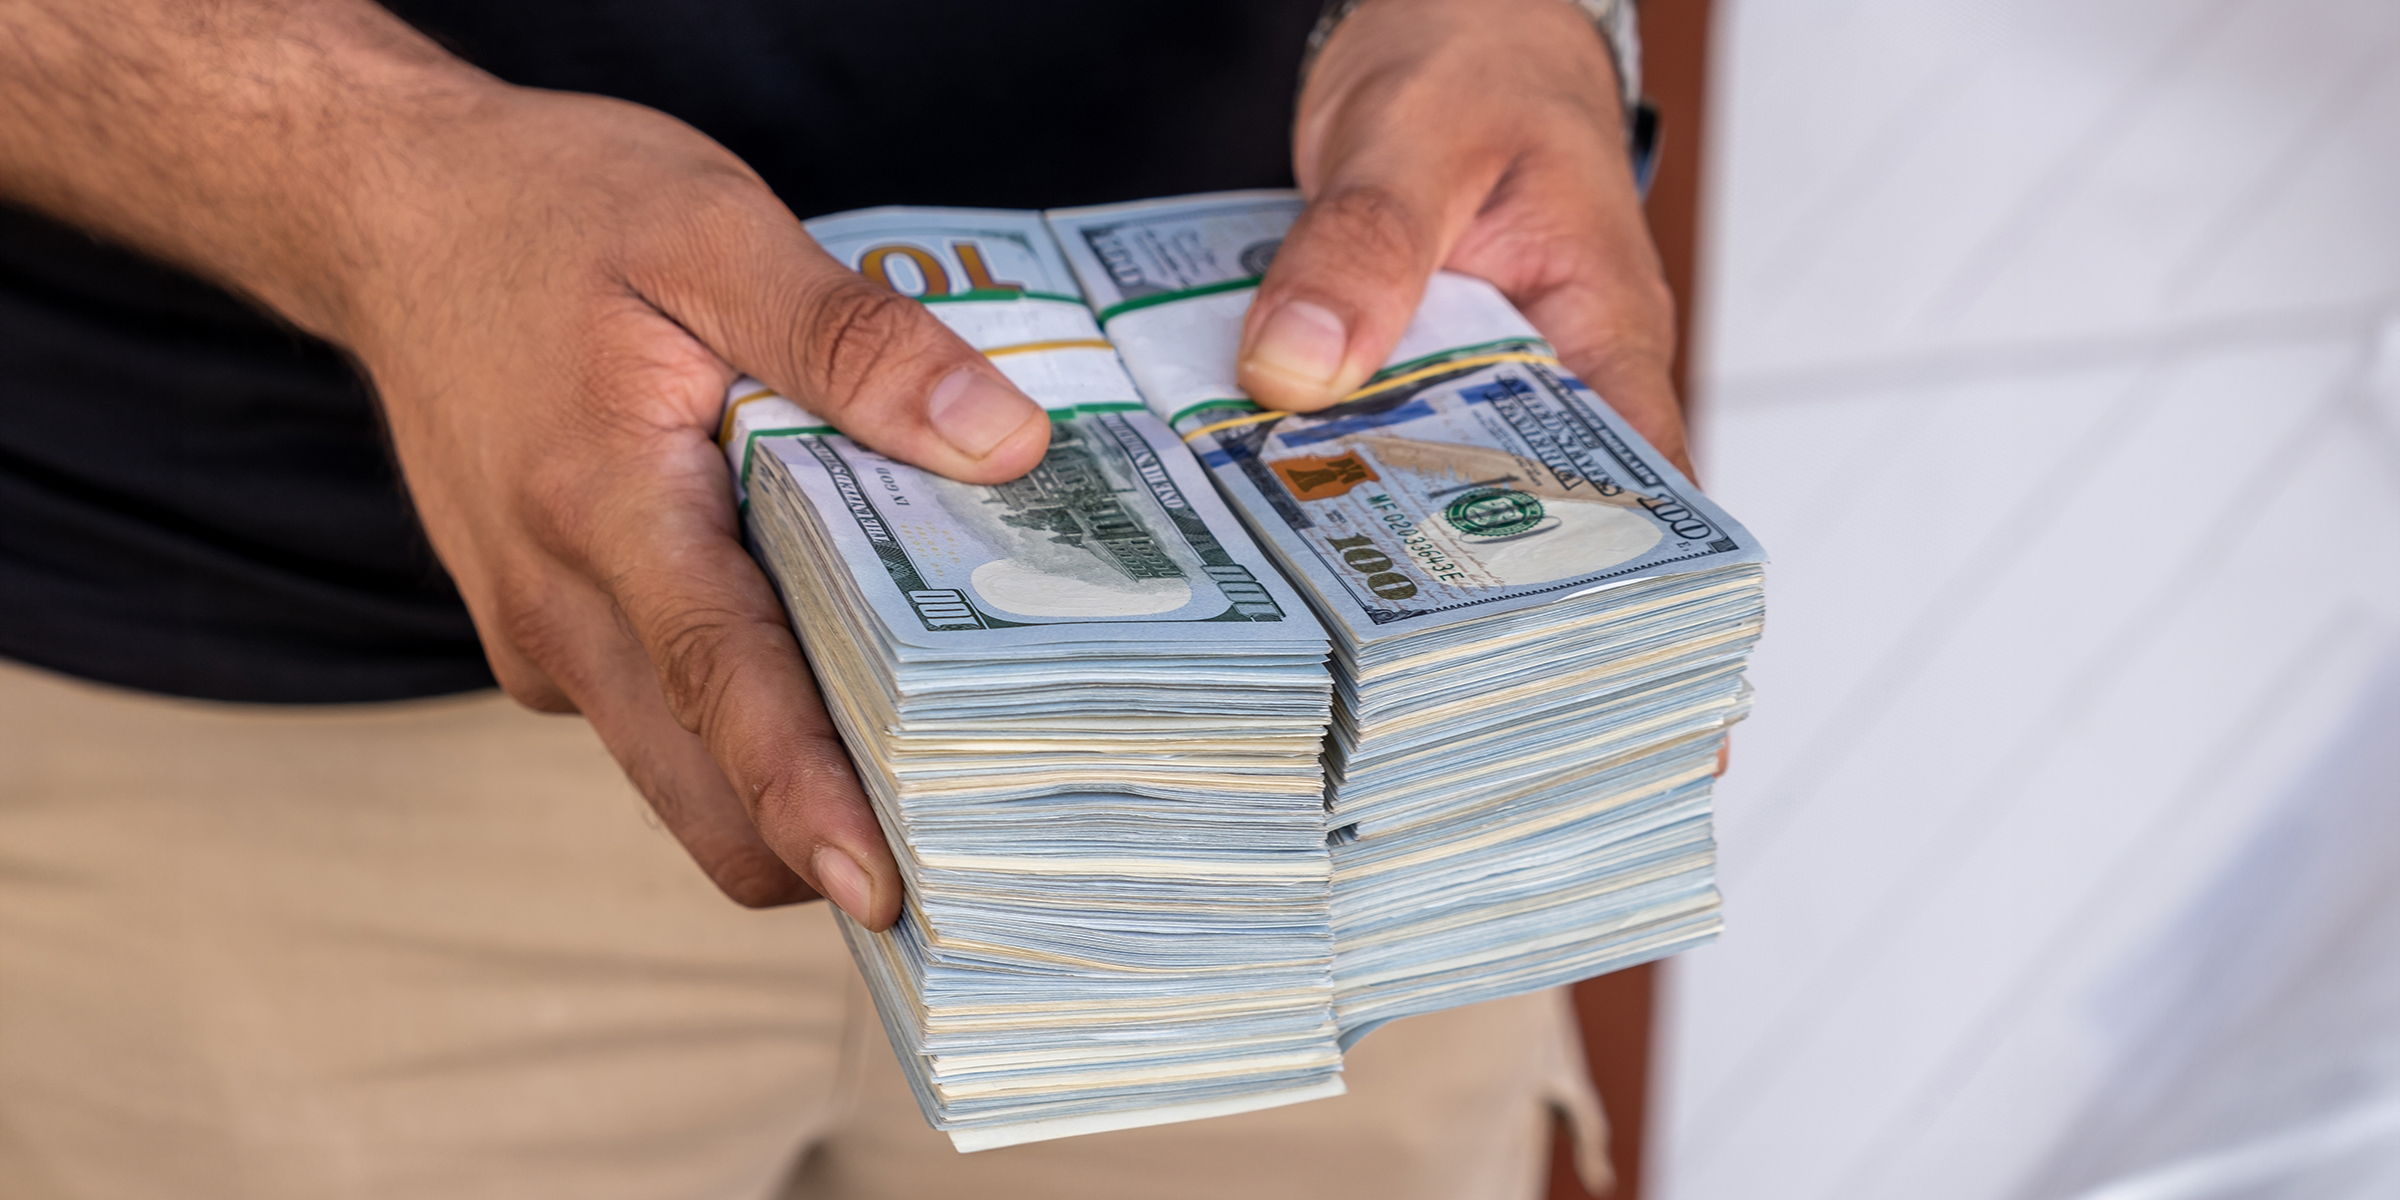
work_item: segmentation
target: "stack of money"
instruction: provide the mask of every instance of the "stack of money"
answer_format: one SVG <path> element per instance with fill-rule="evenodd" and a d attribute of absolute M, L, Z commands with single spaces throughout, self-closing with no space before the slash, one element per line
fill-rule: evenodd
<path fill-rule="evenodd" d="M 1753 540 L 1566 369 L 1527 321 L 1487 282 L 1438 274 L 1388 366 L 1339 406 L 1306 416 L 1260 411 L 1234 385 L 1235 352 L 1245 311 L 1301 201 L 1289 192 L 1223 194 L 1052 212 L 1048 217 L 1094 311 L 1156 414 L 1182 436 L 1335 636 L 1336 722 L 1327 752 L 1338 1017 L 1346 1043 L 1392 1018 L 1567 982 L 1674 953 L 1714 937 L 1719 925 L 1708 797 L 1723 732 L 1746 708 L 1742 667 L 1762 625 L 1762 552 Z"/>
<path fill-rule="evenodd" d="M 996 487 L 958 484 L 871 452 L 751 379 L 731 391 L 722 439 L 744 493 L 745 528 L 783 598 L 905 877 L 905 913 L 886 934 L 842 924 L 926 1116 L 963 1150 L 1266 1107 L 1340 1092 L 1320 750 L 1330 713 L 1326 633 L 1234 518 L 1179 440 L 1142 406 L 1037 214 L 877 209 L 810 222 L 811 234 L 841 260 L 919 300 L 1053 414 L 1051 449 L 1031 475 Z"/>

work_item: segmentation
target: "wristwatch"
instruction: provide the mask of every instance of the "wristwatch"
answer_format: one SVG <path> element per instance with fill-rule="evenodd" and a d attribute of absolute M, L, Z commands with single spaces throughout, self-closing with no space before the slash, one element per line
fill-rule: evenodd
<path fill-rule="evenodd" d="M 1660 144 L 1658 111 L 1641 98 L 1640 38 L 1634 0 L 1564 0 L 1582 11 L 1602 37 L 1614 63 L 1621 88 L 1627 146 L 1638 191 L 1646 197 L 1653 176 Z M 1317 58 L 1333 30 L 1365 0 L 1327 0 L 1307 39 L 1298 78 L 1304 85 Z"/>
<path fill-rule="evenodd" d="M 1610 52 L 1621 86 L 1621 97 L 1630 129 L 1641 103 L 1640 46 L 1636 7 L 1632 0 L 1564 0 L 1582 11 L 1601 35 Z M 1304 83 L 1331 32 L 1365 0 L 1327 0 L 1318 20 L 1307 37 L 1299 76 Z"/>

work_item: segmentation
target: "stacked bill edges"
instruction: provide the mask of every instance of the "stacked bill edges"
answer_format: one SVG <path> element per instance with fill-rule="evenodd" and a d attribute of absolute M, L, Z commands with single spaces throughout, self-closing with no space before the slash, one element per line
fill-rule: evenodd
<path fill-rule="evenodd" d="M 854 262 L 880 244 L 921 248 L 914 269 L 1000 276 L 1021 288 L 927 307 L 992 356 L 1056 418 L 1050 455 L 1027 479 L 987 489 L 937 479 L 852 444 L 753 382 L 735 385 L 726 443 L 746 489 L 747 529 L 786 604 L 906 879 L 906 911 L 885 934 L 841 923 L 926 1116 L 963 1150 L 1226 1113 L 1339 1093 L 1339 1058 L 1331 1012 L 1329 880 L 1319 752 L 1330 709 L 1325 634 L 1242 531 L 1178 441 L 1139 404 L 1085 308 L 1070 298 L 1074 286 L 1054 256 L 1002 254 L 1048 246 L 1035 215 L 897 210 L 812 222 L 818 240 Z M 1161 594 L 1192 597 L 1179 620 L 1111 607 Z"/>
<path fill-rule="evenodd" d="M 1647 581 L 1410 637 L 1337 645 L 1338 716 L 1328 753 L 1330 818 L 1334 826 L 1337 1015 L 1349 1041 L 1387 1020 L 1580 980 L 1685 950 L 1713 938 L 1720 928 L 1709 801 L 1723 731 L 1744 712 L 1743 660 L 1758 634 L 1762 604 L 1759 569 L 1745 565 Z"/>
<path fill-rule="evenodd" d="M 1052 455 L 1025 481 L 983 489 L 936 479 L 862 449 L 751 380 L 734 386 L 724 432 L 756 550 L 778 583 L 907 879 L 907 911 L 888 934 L 843 926 L 927 1118 L 967 1149 L 1228 1113 L 1339 1092 L 1339 1049 L 1387 1020 L 1590 977 L 1703 943 L 1719 928 L 1708 791 L 1725 731 L 1748 707 L 1741 669 L 1761 627 L 1763 550 L 1579 381 L 1488 283 L 1439 274 L 1389 366 L 1349 402 L 1306 417 L 1259 412 L 1231 382 L 1242 314 L 1300 203 L 1289 193 L 1234 193 L 1051 213 L 874 209 L 810 223 L 830 253 L 922 302 L 1053 414 Z"/>
<path fill-rule="evenodd" d="M 1300 204 L 1290 193 L 1229 193 L 1049 213 L 1054 232 L 1146 398 L 1184 436 L 1335 636 L 1336 721 L 1327 751 L 1338 1015 L 1346 1044 L 1391 1019 L 1574 981 L 1675 953 L 1712 939 L 1720 926 L 1710 808 L 1712 773 L 1727 728 L 1747 711 L 1744 663 L 1763 626 L 1763 551 L 1555 357 L 1536 332 L 1489 283 L 1437 274 L 1391 362 L 1350 401 L 1308 416 L 1261 412 L 1233 386 L 1231 357 L 1251 295 Z"/>

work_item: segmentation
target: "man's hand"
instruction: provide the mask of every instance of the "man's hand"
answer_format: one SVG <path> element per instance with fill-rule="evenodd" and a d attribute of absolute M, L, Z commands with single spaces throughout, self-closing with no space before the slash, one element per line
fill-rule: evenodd
<path fill-rule="evenodd" d="M 1280 248 L 1247 318 L 1239 371 L 1244 391 L 1268 407 L 1307 412 L 1336 402 L 1379 368 L 1405 328 L 1433 271 L 1446 268 L 1492 281 L 1525 313 L 1571 368 L 1689 475 L 1682 420 L 1669 375 L 1674 342 L 1672 305 L 1630 173 L 1616 72 L 1604 42 L 1576 7 L 1561 0 L 1369 0 L 1335 28 L 1302 94 L 1295 139 L 1296 172 L 1310 204 Z"/>
<path fill-rule="evenodd" d="M 603 99 L 501 88 L 405 164 L 404 194 L 441 197 L 439 213 L 383 212 L 375 220 L 394 237 L 342 334 L 374 378 L 423 521 L 466 598 L 502 685 L 532 708 L 583 712 L 692 854 L 735 899 L 758 905 L 825 895 L 872 928 L 885 928 L 900 910 L 899 876 L 774 593 L 738 542 L 724 458 L 710 439 L 737 363 L 865 443 L 905 460 L 974 483 L 1015 478 L 1037 462 L 1049 437 L 1045 414 L 915 303 L 859 277 L 823 254 L 761 182 L 722 148 L 658 113 Z"/>
<path fill-rule="evenodd" d="M 738 544 L 724 460 L 710 440 L 725 389 L 740 369 L 761 377 L 867 445 L 954 478 L 990 483 L 1022 475 L 1044 452 L 1049 421 L 984 360 L 915 304 L 835 264 L 742 162 L 686 125 L 630 103 L 513 88 L 465 66 L 364 0 L 190 6 L 174 0 L 53 0 L 0 10 L 0 194 L 214 276 L 353 352 L 375 385 L 422 521 L 465 598 L 502 686 L 537 710 L 583 711 L 674 833 L 729 896 L 755 906 L 825 895 L 872 929 L 888 927 L 902 902 L 899 875 L 770 586 Z"/>

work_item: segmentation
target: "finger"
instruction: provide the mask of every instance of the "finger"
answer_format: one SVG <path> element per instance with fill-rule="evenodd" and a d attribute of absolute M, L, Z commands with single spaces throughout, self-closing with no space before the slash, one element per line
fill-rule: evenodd
<path fill-rule="evenodd" d="M 902 889 L 898 869 L 774 596 L 731 541 L 687 542 L 689 531 L 663 520 L 641 535 L 646 543 L 627 556 L 636 564 L 615 577 L 614 595 L 645 646 L 675 724 L 694 733 L 727 780 L 732 796 L 764 845 L 816 890 L 870 929 L 886 929 L 898 914 Z M 688 783 L 700 774 L 694 763 L 678 777 Z"/>
<path fill-rule="evenodd" d="M 1238 361 L 1238 380 L 1247 395 L 1270 408 L 1309 412 L 1339 401 L 1383 365 L 1414 315 L 1427 281 L 1480 212 L 1511 164 L 1533 145 L 1523 126 L 1525 113 L 1559 111 L 1555 66 L 1527 63 L 1517 31 L 1548 20 L 1566 46 L 1579 46 L 1605 67 L 1606 55 L 1590 28 L 1571 9 L 1535 4 L 1489 9 L 1385 4 L 1365 6 L 1345 20 L 1310 75 L 1295 126 L 1294 167 L 1310 203 L 1285 238 L 1246 318 Z"/>
<path fill-rule="evenodd" d="M 1688 478 L 1697 479 L 1691 462 L 1682 408 L 1671 377 L 1673 340 L 1657 331 L 1648 314 L 1629 311 L 1632 296 L 1639 294 L 1639 281 L 1599 276 L 1511 299 L 1557 350 L 1562 361 Z"/>
<path fill-rule="evenodd" d="M 816 889 L 869 929 L 886 929 L 898 915 L 902 892 L 899 870 L 772 591 L 731 539 L 696 541 L 669 521 L 647 530 L 648 544 L 630 556 L 638 565 L 617 576 L 614 594 L 648 649 L 670 711 L 682 727 L 692 730 L 723 769 L 743 809 L 767 846 Z"/>
<path fill-rule="evenodd" d="M 617 422 L 581 456 L 539 467 L 525 492 L 539 501 L 521 514 L 572 575 L 593 581 L 615 608 L 603 617 L 582 613 L 563 634 L 530 627 L 515 631 L 557 651 L 534 656 L 561 675 L 557 660 L 590 661 L 590 639 L 631 637 L 644 651 L 657 693 L 676 730 L 697 737 L 765 846 L 812 888 L 871 929 L 889 928 L 902 902 L 899 872 L 771 587 L 737 540 L 723 461 L 702 421 Z M 593 412 L 629 411 L 622 397 L 639 395 L 658 410 L 691 413 L 722 393 L 726 372 L 704 348 L 677 335 L 678 346 L 624 359 L 585 382 Z M 617 745 L 619 756 L 672 783 L 711 848 L 740 858 L 740 847 L 706 798 L 715 792 L 687 751 L 641 755 Z M 608 690 L 602 672 L 588 667 L 563 680 L 589 713 Z M 632 740 L 662 729 L 630 707 L 602 729 Z"/>
<path fill-rule="evenodd" d="M 767 846 L 818 891 L 870 929 L 886 929 L 898 914 L 902 889 L 898 869 L 773 591 L 724 525 L 701 518 L 698 504 L 658 506 L 650 515 L 611 523 L 614 533 L 603 551 L 611 593 L 648 655 L 676 724 L 698 735 Z M 705 438 L 695 436 L 689 454 L 711 455 Z"/>
<path fill-rule="evenodd" d="M 1039 462 L 1049 442 L 1049 421 L 1043 410 L 919 303 L 849 270 L 829 257 L 769 195 L 696 216 L 687 228 L 666 231 L 629 274 L 635 287 L 725 359 L 762 379 L 853 438 L 886 454 L 961 481 L 990 484 L 1019 477 Z"/>
<path fill-rule="evenodd" d="M 1262 406 L 1289 411 L 1315 411 L 1338 401 L 1377 371 L 1409 323 L 1429 278 L 1463 223 L 1449 221 L 1449 197 L 1428 178 L 1394 182 L 1363 173 L 1336 178 L 1311 201 L 1284 239 L 1246 317 L 1238 360 L 1238 384 Z"/>
<path fill-rule="evenodd" d="M 747 907 L 767 907 L 815 899 L 820 895 L 768 845 L 736 792 L 699 737 L 682 727 L 666 704 L 654 666 L 609 599 L 589 586 L 561 583 L 573 595 L 549 611 L 553 618 L 583 630 L 586 653 L 579 659 L 576 686 L 588 719 L 660 820 L 708 876 L 730 898 Z"/>
<path fill-rule="evenodd" d="M 1691 473 L 1682 408 L 1671 377 L 1676 341 L 1673 302 L 1624 157 L 1611 146 L 1594 152 L 1519 164 L 1501 182 L 1488 209 L 1463 236 L 1445 266 L 1493 281 L 1554 347 L 1562 360 L 1688 477 Z"/>

